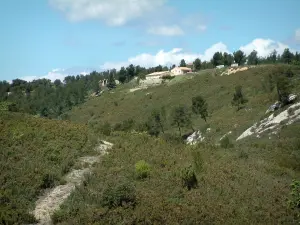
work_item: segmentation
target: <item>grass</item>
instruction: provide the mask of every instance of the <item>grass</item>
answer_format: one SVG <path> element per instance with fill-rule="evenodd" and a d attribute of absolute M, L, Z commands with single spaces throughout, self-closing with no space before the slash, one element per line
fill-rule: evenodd
<path fill-rule="evenodd" d="M 69 121 L 59 121 L 38 119 L 18 114 L 1 113 L 0 142 L 5 154 L 5 160 L 1 160 L 4 170 L 1 180 L 6 186 L 4 194 L 19 208 L 32 208 L 32 203 L 43 187 L 57 184 L 65 171 L 63 165 L 69 161 L 71 165 L 86 150 L 87 134 L 92 131 L 99 135 L 106 135 L 105 139 L 113 143 L 115 147 L 95 166 L 93 175 L 87 176 L 82 186 L 79 186 L 53 216 L 53 223 L 58 224 L 283 224 L 296 224 L 299 220 L 299 209 L 288 208 L 288 201 L 291 191 L 295 197 L 298 188 L 291 190 L 290 185 L 294 179 L 299 180 L 300 172 L 300 122 L 284 127 L 279 134 L 269 137 L 264 135 L 259 139 L 252 137 L 246 138 L 238 142 L 234 141 L 240 134 L 255 122 L 266 116 L 265 112 L 271 104 L 276 101 L 276 92 L 266 92 L 263 84 L 266 77 L 271 73 L 273 66 L 262 66 L 227 76 L 215 76 L 214 70 L 202 71 L 196 75 L 174 78 L 167 84 L 130 93 L 128 89 L 137 86 L 134 82 L 120 86 L 112 92 L 106 92 L 99 97 L 92 98 L 68 113 Z M 193 117 L 193 128 L 205 131 L 210 128 L 205 134 L 205 142 L 194 146 L 186 146 L 178 136 L 177 128 L 171 126 L 169 119 L 163 122 L 165 133 L 156 138 L 139 131 L 143 129 L 143 124 L 154 109 L 165 107 L 168 119 L 173 108 L 181 104 L 191 105 L 191 98 L 200 94 L 208 103 L 209 117 L 206 124 L 200 117 Z M 245 97 L 249 100 L 243 109 L 236 111 L 231 102 L 236 84 L 242 86 Z M 300 67 L 291 67 L 294 73 L 292 93 L 300 89 Z M 220 137 L 232 130 L 230 137 L 220 146 Z M 142 171 L 143 179 L 137 179 L 137 171 Z M 142 160 L 143 164 L 136 171 L 136 164 Z M 12 169 L 21 167 L 23 175 L 17 170 Z M 192 132 L 187 127 L 183 133 Z M 9 212 L 16 212 L 12 206 Z"/>
<path fill-rule="evenodd" d="M 295 171 L 288 168 L 282 168 L 276 161 L 277 150 L 266 147 L 246 147 L 245 143 L 233 149 L 225 149 L 207 145 L 202 145 L 191 147 L 181 144 L 171 144 L 160 138 L 153 138 L 145 134 L 129 134 L 117 132 L 108 138 L 116 144 L 109 155 L 105 156 L 95 170 L 94 176 L 90 177 L 84 187 L 79 187 L 65 203 L 62 208 L 55 216 L 57 224 L 195 224 L 275 224 L 279 223 L 288 224 L 294 224 L 293 211 L 287 208 L 287 198 L 290 192 L 289 185 L 294 177 L 300 176 L 299 170 Z M 115 186 L 124 182 L 129 183 L 135 186 L 136 198 L 135 206 L 121 206 L 110 208 L 103 206 L 101 200 L 105 194 L 108 186 Z M 194 162 L 195 153 L 201 154 L 202 168 L 195 173 L 199 184 L 189 191 L 182 184 L 182 170 Z M 146 158 L 151 166 L 151 178 L 141 181 L 136 179 L 134 165 L 141 158 Z M 248 157 L 240 157 L 246 150 Z M 240 150 L 243 145 L 243 153 Z"/>
<path fill-rule="evenodd" d="M 283 127 L 279 135 L 269 137 L 263 134 L 262 138 L 249 137 L 238 142 L 234 141 L 242 132 L 265 115 L 265 111 L 276 99 L 275 93 L 267 93 L 262 86 L 263 78 L 270 73 L 272 66 L 262 66 L 228 76 L 216 77 L 211 71 L 195 75 L 193 79 L 180 78 L 171 85 L 164 85 L 134 92 L 128 94 L 128 87 L 120 87 L 112 93 L 105 93 L 102 98 L 92 99 L 69 113 L 71 120 L 97 125 L 107 121 L 113 125 L 131 119 L 137 124 L 144 122 L 153 109 L 160 109 L 163 105 L 169 114 L 174 106 L 181 104 L 191 105 L 191 98 L 199 94 L 207 101 L 210 114 L 207 124 L 199 118 L 193 118 L 194 127 L 201 130 L 211 127 L 210 132 L 206 133 L 206 142 L 195 146 L 187 146 L 176 137 L 176 128 L 171 127 L 169 122 L 165 121 L 165 134 L 155 138 L 144 133 L 132 132 L 127 130 L 111 132 L 106 138 L 115 144 L 113 148 L 96 167 L 94 175 L 89 177 L 85 185 L 78 188 L 55 214 L 53 218 L 56 224 L 220 224 L 295 224 L 299 219 L 299 209 L 288 208 L 288 200 L 291 191 L 290 185 L 294 179 L 300 177 L 300 142 L 299 123 Z M 115 207 L 104 206 L 101 199 L 107 199 L 107 190 L 120 184 L 127 184 L 132 186 L 122 186 L 121 191 L 111 191 L 108 199 L 118 199 L 134 195 L 134 204 L 119 204 Z M 249 100 L 244 109 L 238 111 L 230 105 L 235 85 L 242 85 L 244 94 Z M 136 179 L 135 163 L 144 159 L 151 167 L 151 176 L 143 180 Z M 232 130 L 230 137 L 221 147 L 216 145 L 221 137 Z M 295 79 L 293 93 L 300 85 L 299 80 Z M 295 74 L 299 77 L 299 68 L 294 68 Z M 93 116 L 88 116 L 87 111 L 93 111 Z M 191 132 L 187 128 L 184 132 Z M 152 97 L 146 94 L 150 92 Z"/>
<path fill-rule="evenodd" d="M 182 104 L 191 105 L 191 97 L 201 94 L 208 104 L 209 115 L 208 122 L 213 130 L 219 129 L 219 138 L 224 134 L 231 130 L 235 136 L 239 134 L 263 116 L 270 105 L 276 101 L 276 97 L 275 93 L 268 93 L 263 90 L 262 86 L 263 78 L 270 73 L 272 66 L 264 66 L 251 69 L 228 76 L 214 77 L 211 72 L 196 74 L 193 79 L 186 79 L 169 86 L 164 85 L 129 93 L 128 87 L 120 87 L 112 93 L 104 93 L 102 97 L 92 99 L 79 107 L 74 108 L 69 114 L 71 120 L 86 123 L 89 121 L 97 121 L 100 123 L 108 122 L 112 124 L 120 123 L 128 119 L 133 119 L 137 123 L 144 122 L 153 109 L 160 109 L 163 105 L 169 114 L 175 106 Z M 235 85 L 241 85 L 245 96 L 249 101 L 245 106 L 245 108 L 236 112 L 235 108 L 231 106 L 231 102 L 234 91 Z M 194 118 L 194 124 L 197 129 L 201 127 L 206 123 L 200 118 Z M 299 79 L 295 79 L 295 91 L 299 86 Z M 166 123 L 167 129 L 173 132 L 172 128 L 169 123 Z M 299 73 L 299 68 L 295 68 L 295 74 Z M 173 78 L 172 82 L 178 78 Z M 151 92 L 151 96 L 146 94 Z"/>
<path fill-rule="evenodd" d="M 64 182 L 63 175 L 69 171 L 78 157 L 90 151 L 87 147 L 88 145 L 88 137 L 87 126 L 80 124 L 74 124 L 69 122 L 43 119 L 16 113 L 0 112 L 0 129 L 1 169 L 0 182 L 1 186 L 0 197 L 0 223 L 9 224 L 31 223 L 35 219 L 28 213 L 34 208 L 34 202 L 44 189 L 49 188 Z"/>

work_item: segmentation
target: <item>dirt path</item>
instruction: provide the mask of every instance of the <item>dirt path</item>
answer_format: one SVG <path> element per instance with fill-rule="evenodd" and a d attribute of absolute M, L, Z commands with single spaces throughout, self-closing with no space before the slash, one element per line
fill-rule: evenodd
<path fill-rule="evenodd" d="M 64 185 L 60 185 L 53 188 L 49 190 L 36 201 L 36 206 L 33 212 L 33 214 L 38 221 L 39 221 L 38 225 L 47 225 L 52 224 L 51 217 L 54 211 L 58 210 L 61 204 L 65 201 L 75 188 L 76 185 L 80 185 L 83 180 L 85 174 L 90 173 L 92 168 L 92 164 L 99 162 L 101 156 L 108 153 L 107 152 L 108 149 L 112 148 L 113 144 L 105 141 L 101 141 L 101 143 L 95 150 L 100 154 L 97 156 L 89 156 L 81 157 L 79 160 L 82 165 L 89 165 L 85 169 L 73 170 L 67 174 L 65 180 L 68 182 Z"/>

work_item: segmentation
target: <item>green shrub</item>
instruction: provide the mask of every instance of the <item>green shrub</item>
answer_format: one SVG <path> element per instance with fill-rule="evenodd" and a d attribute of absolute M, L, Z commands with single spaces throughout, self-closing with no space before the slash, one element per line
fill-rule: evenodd
<path fill-rule="evenodd" d="M 240 150 L 238 157 L 242 159 L 248 159 L 249 156 L 247 152 L 246 154 L 246 152 L 242 150 L 241 152 Z"/>
<path fill-rule="evenodd" d="M 162 79 L 165 80 L 173 80 L 171 79 L 175 78 L 175 76 L 167 75 L 165 76 L 163 76 Z"/>
<path fill-rule="evenodd" d="M 228 136 L 226 136 L 220 140 L 220 145 L 222 148 L 226 148 L 225 149 L 234 147 L 233 143 L 231 142 Z"/>
<path fill-rule="evenodd" d="M 300 181 L 296 180 L 293 180 L 292 184 L 289 186 L 291 187 L 290 198 L 288 202 L 290 208 L 295 209 L 297 208 L 300 209 Z"/>
<path fill-rule="evenodd" d="M 111 126 L 109 122 L 105 122 L 100 128 L 100 132 L 106 136 L 110 136 L 111 132 Z"/>
<path fill-rule="evenodd" d="M 150 165 L 146 162 L 143 160 L 138 161 L 135 165 L 135 169 L 136 177 L 139 179 L 143 179 L 149 177 L 150 173 Z"/>
<path fill-rule="evenodd" d="M 143 132 L 147 131 L 147 124 L 145 123 L 137 123 L 135 126 L 135 130 L 138 132 Z"/>
<path fill-rule="evenodd" d="M 128 119 L 126 120 L 125 120 L 121 123 L 116 123 L 113 129 L 116 131 L 128 131 L 132 130 L 135 124 L 135 121 L 132 119 Z"/>
<path fill-rule="evenodd" d="M 183 139 L 179 136 L 175 134 L 165 133 L 161 135 L 162 139 L 164 139 L 166 142 L 174 144 L 178 144 L 183 143 Z"/>
<path fill-rule="evenodd" d="M 198 182 L 195 173 L 195 171 L 192 165 L 190 165 L 186 167 L 181 171 L 181 176 L 182 184 L 185 188 L 186 186 L 188 190 L 192 190 L 190 189 L 195 188 L 198 186 Z"/>
<path fill-rule="evenodd" d="M 120 207 L 124 206 L 125 204 L 134 206 L 136 203 L 136 191 L 134 185 L 128 182 L 125 182 L 120 184 L 114 185 L 109 185 L 103 192 L 101 202 L 102 206 L 111 208 Z"/>
<path fill-rule="evenodd" d="M 41 183 L 40 188 L 44 189 L 49 188 L 53 188 L 59 180 L 56 175 L 50 173 L 46 173 L 46 175 L 45 173 L 42 179 L 42 185 Z"/>

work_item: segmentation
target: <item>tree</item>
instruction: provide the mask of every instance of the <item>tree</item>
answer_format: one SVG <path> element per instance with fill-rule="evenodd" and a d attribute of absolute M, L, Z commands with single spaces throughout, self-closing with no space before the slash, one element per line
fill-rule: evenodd
<path fill-rule="evenodd" d="M 235 89 L 235 93 L 233 95 L 232 105 L 237 106 L 237 111 L 238 111 L 243 107 L 241 106 L 247 102 L 247 101 L 246 97 L 245 99 L 242 92 L 242 87 L 240 86 L 236 86 Z"/>
<path fill-rule="evenodd" d="M 165 65 L 162 69 L 162 71 L 169 71 L 169 68 L 166 66 Z"/>
<path fill-rule="evenodd" d="M 153 110 L 146 124 L 148 131 L 149 134 L 152 135 L 158 136 L 160 132 L 164 133 L 164 125 L 163 125 L 165 118 L 165 110 L 163 106 L 160 110 Z"/>
<path fill-rule="evenodd" d="M 296 65 L 300 65 L 300 53 L 296 52 L 294 57 L 293 64 Z"/>
<path fill-rule="evenodd" d="M 126 80 L 128 82 L 132 79 L 134 78 L 135 74 L 135 68 L 133 64 L 130 64 L 126 69 L 127 73 L 125 74 L 127 75 Z"/>
<path fill-rule="evenodd" d="M 246 61 L 246 56 L 243 51 L 239 50 L 233 53 L 233 54 L 235 62 L 239 65 L 243 65 Z"/>
<path fill-rule="evenodd" d="M 186 63 L 184 59 L 182 59 L 180 63 L 180 67 L 186 67 Z"/>
<path fill-rule="evenodd" d="M 212 60 L 212 64 L 215 66 L 222 65 L 224 60 L 223 61 L 223 56 L 221 52 L 218 52 L 214 53 Z"/>
<path fill-rule="evenodd" d="M 284 105 L 288 104 L 288 97 L 290 93 L 291 85 L 289 78 L 287 76 L 285 68 L 282 66 L 280 67 L 274 68 L 273 73 L 273 80 L 275 81 L 275 85 L 277 93 L 278 101 L 279 101 Z"/>
<path fill-rule="evenodd" d="M 171 117 L 171 123 L 174 127 L 175 125 L 178 127 L 180 135 L 181 137 L 181 128 L 184 127 L 188 127 L 192 125 L 191 119 L 191 115 L 187 107 L 185 106 L 180 105 L 180 106 L 175 107 L 172 112 Z"/>
<path fill-rule="evenodd" d="M 163 67 L 160 65 L 159 65 L 155 67 L 155 72 L 159 72 L 163 71 Z"/>
<path fill-rule="evenodd" d="M 258 63 L 258 59 L 257 52 L 258 51 L 254 50 L 249 54 L 248 59 L 248 64 L 251 65 L 257 65 Z"/>
<path fill-rule="evenodd" d="M 118 80 L 122 83 L 124 83 L 126 81 L 127 73 L 126 69 L 123 67 L 122 66 L 118 74 Z"/>
<path fill-rule="evenodd" d="M 224 65 L 227 66 L 231 66 L 231 64 L 232 64 L 234 60 L 232 54 L 229 54 L 225 52 L 223 54 Z"/>
<path fill-rule="evenodd" d="M 277 51 L 274 49 L 270 55 L 269 54 L 268 61 L 269 61 L 273 63 L 276 63 L 277 59 Z"/>
<path fill-rule="evenodd" d="M 208 108 L 206 101 L 202 98 L 202 96 L 198 95 L 200 96 L 193 97 L 192 100 L 192 112 L 197 115 L 200 115 L 202 119 L 204 119 L 206 123 L 207 119 L 208 115 L 207 107 Z"/>
<path fill-rule="evenodd" d="M 195 71 L 199 71 L 201 68 L 201 61 L 198 57 L 193 63 L 193 68 Z"/>
<path fill-rule="evenodd" d="M 293 53 L 290 52 L 289 48 L 286 48 L 282 54 L 281 57 L 281 59 L 283 62 L 284 63 L 290 64 L 292 61 L 294 56 Z"/>
<path fill-rule="evenodd" d="M 110 89 L 112 89 L 116 87 L 116 84 L 113 74 L 111 73 L 108 78 L 107 85 L 106 86 Z"/>
<path fill-rule="evenodd" d="M 58 87 L 62 85 L 62 83 L 60 79 L 56 79 L 54 82 L 54 84 L 57 88 Z"/>

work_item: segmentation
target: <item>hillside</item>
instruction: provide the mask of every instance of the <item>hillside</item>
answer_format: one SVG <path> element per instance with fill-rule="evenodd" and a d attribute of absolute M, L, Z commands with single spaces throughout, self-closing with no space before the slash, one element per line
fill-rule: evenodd
<path fill-rule="evenodd" d="M 1 172 L 1 222 L 5 224 L 25 224 L 37 222 L 32 213 L 37 206 L 41 213 L 48 205 L 36 200 L 50 189 L 54 192 L 72 179 L 72 171 L 78 171 L 87 167 L 76 162 L 98 154 L 94 150 L 100 139 L 114 143 L 108 154 L 96 159 L 101 161 L 90 168 L 94 174 L 86 175 L 82 185 L 76 179 L 76 189 L 53 215 L 51 220 L 55 224 L 279 224 L 295 224 L 299 219 L 300 135 L 300 119 L 289 125 L 290 120 L 285 120 L 278 124 L 279 132 L 274 134 L 270 131 L 260 134 L 259 138 L 254 135 L 235 141 L 241 134 L 255 123 L 263 125 L 266 119 L 285 113 L 292 103 L 272 113 L 265 112 L 278 98 L 274 77 L 283 76 L 287 78 L 289 93 L 299 94 L 300 80 L 300 68 L 296 66 L 269 65 L 260 66 L 228 75 L 221 75 L 225 70 L 204 70 L 200 72 L 176 77 L 161 85 L 138 90 L 136 79 L 105 92 L 100 97 L 89 97 L 86 102 L 74 108 L 64 115 L 69 120 L 51 120 L 25 114 L 6 111 L 0 112 L 0 120 Z M 202 95 L 208 106 L 207 122 L 198 115 L 192 115 L 190 124 L 183 125 L 180 130 L 173 122 L 174 110 L 177 106 L 184 105 L 189 113 L 192 104 L 192 97 Z M 231 104 L 235 88 L 240 85 L 247 102 L 239 110 Z M 187 145 L 183 140 L 194 130 L 200 130 L 203 140 L 195 145 Z M 153 125 L 153 110 L 159 113 L 163 132 L 152 133 L 162 128 Z M 289 118 L 296 118 L 299 110 L 296 106 L 293 110 L 288 110 Z M 53 201 L 51 192 L 45 198 L 49 203 Z M 299 104 L 299 98 L 293 105 Z"/>
<path fill-rule="evenodd" d="M 0 197 L 1 201 L 0 208 L 0 224 L 11 224 L 32 223 L 34 219 L 30 212 L 34 207 L 34 203 L 37 198 L 44 190 L 65 182 L 63 177 L 74 165 L 78 157 L 89 153 L 91 144 L 88 140 L 88 131 L 86 125 L 74 124 L 69 122 L 52 120 L 37 118 L 24 114 L 7 112 L 0 112 L 0 125 L 1 171 L 0 180 L 1 188 Z"/>
<path fill-rule="evenodd" d="M 231 130 L 235 135 L 238 135 L 255 122 L 265 115 L 265 111 L 277 100 L 276 91 L 268 92 L 268 78 L 276 66 L 262 66 L 227 76 L 218 76 L 214 70 L 204 71 L 191 75 L 179 76 L 164 85 L 136 91 L 131 93 L 129 89 L 134 87 L 135 83 L 126 84 L 111 92 L 107 92 L 102 96 L 97 98 L 93 98 L 78 107 L 73 108 L 68 116 L 70 120 L 78 122 L 88 123 L 92 126 L 100 125 L 108 121 L 113 126 L 124 121 L 131 120 L 135 121 L 134 129 L 139 129 L 141 123 L 145 122 L 153 109 L 165 108 L 168 117 L 175 106 L 183 104 L 189 106 L 192 104 L 192 96 L 201 95 L 207 101 L 209 114 L 208 123 L 205 123 L 201 118 L 193 117 L 193 123 L 196 128 L 200 128 L 210 126 L 213 131 L 219 130 L 213 135 L 217 139 Z M 235 86 L 241 85 L 244 94 L 249 100 L 244 109 L 236 112 L 236 108 L 231 105 L 232 98 Z M 295 75 L 292 82 L 293 86 L 290 92 L 295 93 L 299 92 L 299 67 L 292 67 Z M 166 130 L 173 131 L 174 128 L 166 121 Z"/>
<path fill-rule="evenodd" d="M 278 70 L 280 66 L 261 66 L 227 76 L 222 76 L 212 71 L 203 72 L 174 79 L 167 84 L 133 92 L 128 91 L 136 85 L 130 83 L 90 100 L 74 109 L 68 114 L 69 120 L 87 124 L 94 132 L 105 134 L 107 139 L 115 144 L 109 154 L 96 166 L 94 175 L 88 177 L 83 186 L 78 188 L 63 205 L 61 210 L 54 214 L 53 221 L 58 224 L 214 224 L 295 224 L 299 219 L 297 205 L 299 190 L 298 180 L 300 175 L 300 145 L 299 120 L 291 125 L 282 124 L 282 129 L 279 133 L 269 136 L 263 133 L 259 139 L 253 136 L 238 141 L 234 140 L 250 126 L 268 116 L 265 112 L 277 99 L 276 90 L 269 91 L 269 77 Z M 205 136 L 205 140 L 197 145 L 189 146 L 183 143 L 178 135 L 178 130 L 170 121 L 173 108 L 181 104 L 191 107 L 191 98 L 200 94 L 207 101 L 209 114 L 206 122 L 197 116 L 192 119 L 194 129 L 200 129 Z M 163 122 L 165 133 L 156 137 L 146 134 L 145 124 L 153 109 L 161 109 L 162 106 L 166 112 L 166 118 Z M 231 105 L 234 88 L 241 84 L 244 96 L 249 100 L 240 111 Z M 290 92 L 299 94 L 300 67 L 289 67 L 292 71 Z M 183 129 L 183 134 L 189 133 L 193 130 L 189 127 Z M 220 141 L 221 136 L 230 132 L 225 141 Z M 293 189 L 289 186 L 294 183 Z"/>

